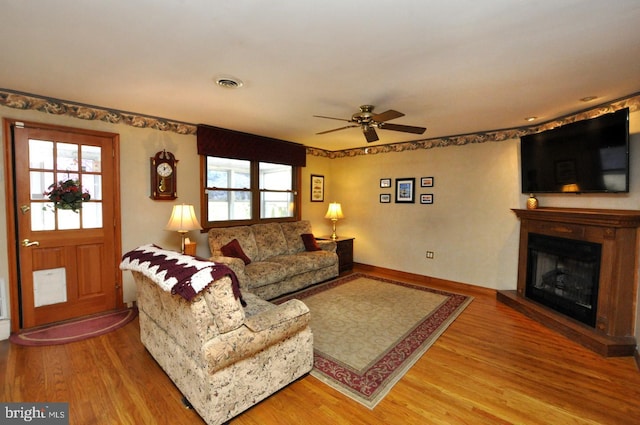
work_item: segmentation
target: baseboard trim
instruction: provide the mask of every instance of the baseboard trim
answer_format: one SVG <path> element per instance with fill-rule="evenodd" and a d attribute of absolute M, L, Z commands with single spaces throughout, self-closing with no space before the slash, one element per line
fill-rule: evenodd
<path fill-rule="evenodd" d="M 435 287 L 453 292 L 463 292 L 472 295 L 473 293 L 491 296 L 495 297 L 497 290 L 469 284 L 442 279 L 428 276 L 379 267 L 360 263 L 354 263 L 354 271 L 376 274 L 400 280 L 404 279 L 409 280 L 428 287 Z"/>
<path fill-rule="evenodd" d="M 640 353 L 638 348 L 636 345 L 636 349 L 634 353 L 634 357 L 636 364 L 636 366 L 639 372 L 640 372 Z"/>

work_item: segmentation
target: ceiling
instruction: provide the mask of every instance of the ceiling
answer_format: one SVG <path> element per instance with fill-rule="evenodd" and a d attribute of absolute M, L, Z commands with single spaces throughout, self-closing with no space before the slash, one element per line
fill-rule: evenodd
<path fill-rule="evenodd" d="M 254 1 L 172 0 L 76 0 L 36 1 L 0 0 L 0 88 L 195 124 L 206 124 L 296 142 L 330 151 L 531 125 L 523 119 L 534 115 L 539 123 L 640 92 L 640 0 L 561 0 L 459 0 L 455 1 L 395 0 Z M 322 135 L 316 133 L 343 126 L 344 122 L 313 117 L 319 115 L 349 119 L 362 103 L 375 105 L 375 113 L 393 109 L 407 114 L 390 122 L 428 128 L 423 136 L 379 129 L 380 141 L 368 145 L 357 127 Z M 228 89 L 215 84 L 217 77 L 234 77 L 244 82 L 242 88 Z M 579 100 L 588 96 L 599 97 L 588 104 Z"/>

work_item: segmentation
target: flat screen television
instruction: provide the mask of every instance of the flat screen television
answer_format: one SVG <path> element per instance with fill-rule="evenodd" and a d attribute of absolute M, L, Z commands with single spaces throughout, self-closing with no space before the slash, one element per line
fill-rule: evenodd
<path fill-rule="evenodd" d="M 629 191 L 629 109 L 625 108 L 618 111 L 591 119 L 576 122 L 542 132 L 521 137 L 521 157 L 522 193 L 624 193 Z"/>

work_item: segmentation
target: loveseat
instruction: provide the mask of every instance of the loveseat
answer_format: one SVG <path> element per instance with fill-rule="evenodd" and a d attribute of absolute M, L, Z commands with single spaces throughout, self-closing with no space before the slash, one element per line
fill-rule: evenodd
<path fill-rule="evenodd" d="M 313 365 L 313 339 L 309 323 L 309 311 L 305 304 L 295 299 L 276 306 L 248 292 L 241 293 L 233 272 L 225 266 L 147 245 L 126 253 L 119 268 L 132 271 L 136 285 L 141 339 L 142 343 L 206 423 L 212 425 L 223 423 L 310 371 Z"/>
<path fill-rule="evenodd" d="M 310 222 L 306 220 L 291 222 L 273 223 L 209 229 L 208 238 L 211 255 L 211 261 L 229 266 L 235 273 L 243 290 L 249 291 L 264 299 L 268 300 L 338 276 L 339 272 L 338 257 L 336 253 L 336 242 L 329 240 L 314 240 Z"/>

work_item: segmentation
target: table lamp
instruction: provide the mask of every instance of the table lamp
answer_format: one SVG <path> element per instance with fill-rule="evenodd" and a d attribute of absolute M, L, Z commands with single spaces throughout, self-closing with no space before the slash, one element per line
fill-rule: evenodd
<path fill-rule="evenodd" d="M 332 223 L 332 231 L 331 240 L 337 240 L 336 229 L 336 223 L 338 219 L 344 218 L 340 203 L 330 203 L 326 214 L 325 218 L 331 219 Z"/>
<path fill-rule="evenodd" d="M 185 253 L 185 236 L 188 231 L 193 230 L 198 230 L 202 229 L 196 217 L 193 205 L 186 205 L 184 204 L 180 205 L 174 205 L 171 216 L 164 230 L 176 231 L 181 234 L 181 253 Z"/>

